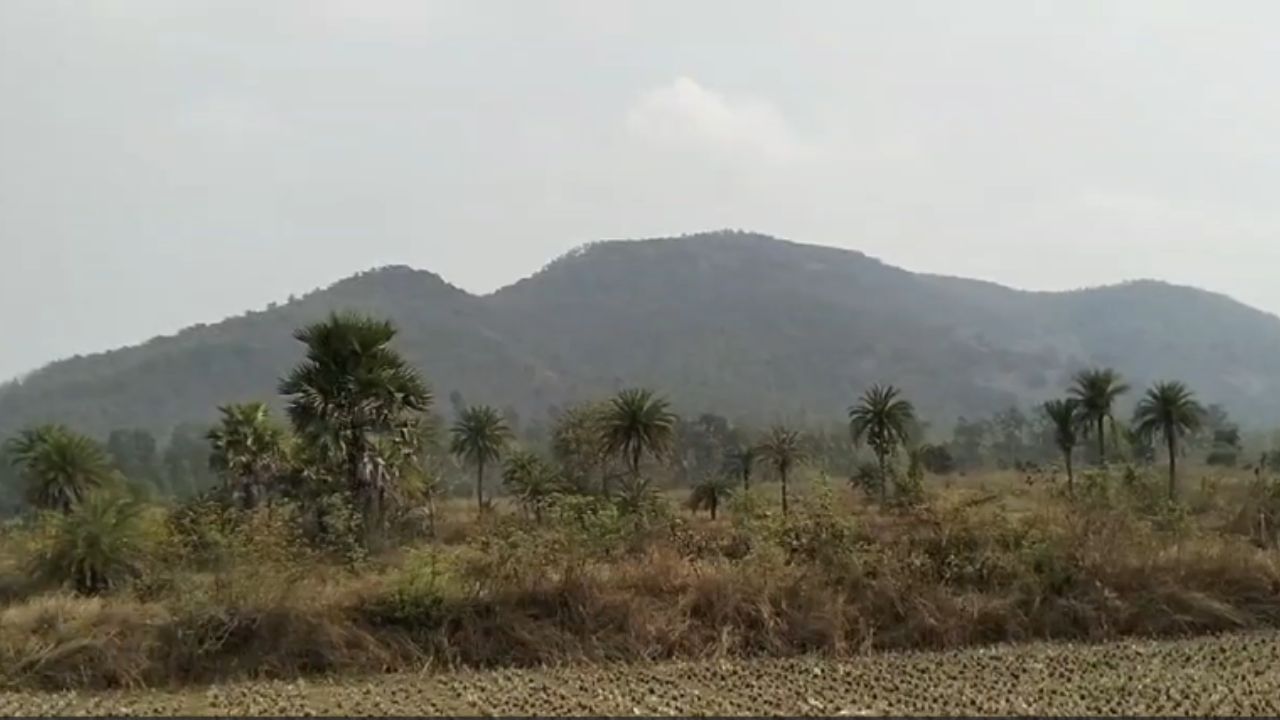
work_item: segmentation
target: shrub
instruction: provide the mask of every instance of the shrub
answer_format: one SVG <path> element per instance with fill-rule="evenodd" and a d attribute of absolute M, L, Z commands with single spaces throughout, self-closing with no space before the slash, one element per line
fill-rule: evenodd
<path fill-rule="evenodd" d="M 68 585 L 79 593 L 87 595 L 101 594 L 117 588 L 140 573 L 145 551 L 143 545 L 142 506 L 132 499 L 108 493 L 97 492 L 89 495 L 70 512 L 64 515 L 47 515 L 42 521 L 48 523 L 48 534 L 45 543 L 32 560 L 32 573 L 57 585 Z"/>

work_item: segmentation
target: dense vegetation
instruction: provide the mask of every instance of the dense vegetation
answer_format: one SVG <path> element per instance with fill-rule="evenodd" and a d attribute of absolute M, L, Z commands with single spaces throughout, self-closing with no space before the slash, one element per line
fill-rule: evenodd
<path fill-rule="evenodd" d="M 1190 385 L 1168 379 L 1137 390 L 1114 368 L 1083 369 L 1031 416 L 1010 408 L 989 421 L 960 421 L 947 441 L 931 438 L 911 395 L 896 385 L 874 384 L 848 399 L 844 421 L 823 427 L 781 423 L 757 431 L 712 413 L 683 418 L 659 391 L 635 387 L 564 408 L 542 432 L 518 431 L 516 420 L 491 405 L 465 405 L 456 394 L 447 418 L 425 377 L 397 348 L 397 328 L 386 321 L 344 311 L 294 331 L 302 358 L 278 380 L 283 419 L 263 399 L 224 404 L 216 424 L 190 439 L 189 458 L 160 452 L 146 431 L 115 432 L 107 447 L 65 425 L 35 425 L 15 434 L 5 446 L 23 511 L 0 534 L 0 681 L 31 685 L 130 685 L 327 671 L 396 669 L 436 662 L 455 665 L 534 665 L 574 659 L 620 660 L 720 656 L 844 655 L 872 648 L 942 648 L 997 641 L 1181 634 L 1280 626 L 1280 457 L 1268 452 L 1244 459 L 1240 433 L 1220 407 L 1202 407 Z M 178 490 L 177 476 L 199 464 L 212 481 Z M 1139 398 L 1130 417 L 1118 409 L 1130 395 Z M 474 500 L 447 499 L 451 484 Z M 1187 465 L 1199 470 L 1199 483 L 1188 483 Z"/>
<path fill-rule="evenodd" d="M 780 419 L 811 425 L 842 420 L 847 400 L 878 381 L 910 389 L 921 418 L 945 429 L 959 416 L 985 417 L 1014 405 L 1025 411 L 1055 393 L 1078 370 L 1093 366 L 1123 368 L 1135 387 L 1168 377 L 1185 381 L 1209 401 L 1224 404 L 1249 425 L 1280 425 L 1280 412 L 1268 399 L 1280 392 L 1280 320 L 1218 295 L 1150 282 L 1064 293 L 1026 293 L 979 282 L 907 273 L 854 252 L 794 244 L 750 234 L 719 233 L 680 239 L 599 243 L 553 262 L 540 273 L 488 296 L 470 296 L 429 273 L 394 267 L 370 272 L 271 308 L 130 348 L 56 363 L 0 392 L 0 436 L 46 422 L 63 422 L 102 440 L 113 430 L 145 429 L 163 446 L 177 425 L 211 425 L 221 404 L 266 399 L 280 412 L 273 383 L 299 361 L 299 350 L 288 334 L 344 307 L 391 319 L 401 329 L 397 347 L 431 380 L 442 401 L 456 393 L 465 405 L 486 404 L 502 410 L 513 426 L 549 425 L 552 416 L 574 403 L 606 396 L 632 384 L 663 389 L 683 415 L 711 409 L 737 422 L 765 426 Z"/>

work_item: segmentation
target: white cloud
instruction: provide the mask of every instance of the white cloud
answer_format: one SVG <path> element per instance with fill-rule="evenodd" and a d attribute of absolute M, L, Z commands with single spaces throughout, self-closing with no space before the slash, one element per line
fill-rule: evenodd
<path fill-rule="evenodd" d="M 703 86 L 689 77 L 681 77 L 670 83 L 644 92 L 633 103 L 627 115 L 627 127 L 634 134 L 654 144 L 676 149 L 720 153 L 732 158 L 752 161 L 789 162 L 804 156 L 808 149 L 796 136 L 779 110 L 765 100 L 747 97 L 731 98 Z"/>

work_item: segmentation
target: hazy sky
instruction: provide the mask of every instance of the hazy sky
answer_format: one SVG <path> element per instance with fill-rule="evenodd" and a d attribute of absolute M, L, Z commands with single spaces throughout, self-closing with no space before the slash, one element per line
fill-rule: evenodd
<path fill-rule="evenodd" d="M 568 1 L 182 0 L 0 0 L 0 377 L 70 354 L 105 349 L 266 304 L 375 265 L 402 263 L 433 270 L 466 289 L 485 292 L 532 273 L 552 257 L 592 239 L 659 236 L 731 226 L 860 250 L 911 269 L 985 278 L 1021 287 L 1060 289 L 1150 276 L 1219 290 L 1272 312 L 1280 311 L 1280 41 L 1280 3 L 1152 0 L 959 2 L 853 1 Z"/>

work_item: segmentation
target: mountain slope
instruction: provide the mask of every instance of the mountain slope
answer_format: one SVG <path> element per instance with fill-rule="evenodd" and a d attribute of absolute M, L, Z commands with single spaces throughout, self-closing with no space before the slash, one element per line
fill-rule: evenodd
<path fill-rule="evenodd" d="M 211 419 L 218 403 L 273 395 L 277 380 L 301 355 L 291 330 L 336 308 L 353 308 L 390 317 L 403 329 L 399 345 L 423 370 L 441 398 L 453 392 L 539 417 L 550 407 L 638 383 L 668 391 L 688 412 L 710 409 L 764 423 L 778 418 L 837 419 L 856 394 L 873 381 L 904 385 L 924 413 L 940 423 L 1058 394 L 1071 371 L 1095 362 L 1115 365 L 1137 385 L 1165 376 L 1188 380 L 1208 402 L 1221 402 L 1246 421 L 1280 423 L 1280 410 L 1268 401 L 1280 387 L 1280 319 L 1211 293 L 1147 281 L 1066 293 L 1020 292 L 989 283 L 906 272 L 855 252 L 796 244 L 746 233 L 712 233 L 687 238 L 599 243 L 563 257 L 533 276 L 486 297 L 471 296 L 429 273 L 394 267 L 362 274 L 288 304 L 118 351 L 56 363 L 0 393 L 0 433 L 37 420 L 61 419 L 102 434 L 112 427 L 141 426 L 160 432 L 180 421 Z"/>

